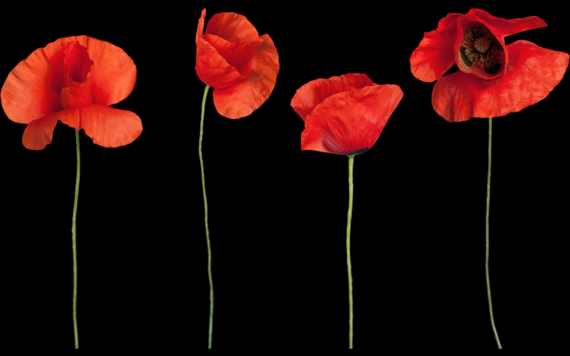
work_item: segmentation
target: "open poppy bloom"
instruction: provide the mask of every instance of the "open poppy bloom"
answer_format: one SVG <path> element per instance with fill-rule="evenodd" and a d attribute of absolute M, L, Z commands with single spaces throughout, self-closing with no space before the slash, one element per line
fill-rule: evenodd
<path fill-rule="evenodd" d="M 206 9 L 203 9 L 198 24 L 195 42 L 197 46 L 196 57 L 196 72 L 201 81 L 206 84 L 203 97 L 199 145 L 199 154 L 201 166 L 205 214 L 205 225 L 208 248 L 208 255 L 211 256 L 208 222 L 208 214 L 202 151 L 202 143 L 204 120 L 205 104 L 209 88 L 214 87 L 213 93 L 214 103 L 218 113 L 228 118 L 235 119 L 247 116 L 260 107 L 269 97 L 274 89 L 279 68 L 278 53 L 272 40 L 267 34 L 260 36 L 255 28 L 244 16 L 231 12 L 215 14 L 210 20 L 204 33 Z M 214 296 L 211 269 L 211 260 L 209 257 L 208 268 L 210 283 L 210 313 L 208 346 L 212 349 L 213 311 L 213 300 Z"/>
<path fill-rule="evenodd" d="M 403 97 L 403 93 L 399 86 L 390 84 L 382 85 L 374 84 L 366 74 L 349 74 L 327 79 L 316 79 L 304 85 L 298 89 L 291 102 L 293 108 L 305 122 L 305 128 L 301 136 L 301 149 L 318 151 L 340 155 L 354 155 L 361 154 L 369 150 L 377 140 L 392 113 Z"/>
<path fill-rule="evenodd" d="M 206 13 L 204 8 L 199 21 L 196 36 L 196 72 L 201 81 L 214 88 L 213 95 L 215 107 L 220 114 L 228 118 L 235 119 L 247 116 L 260 107 L 270 96 L 274 88 L 279 68 L 278 53 L 272 40 L 267 34 L 260 36 L 255 28 L 244 16 L 231 12 L 215 14 L 209 21 L 204 34 L 204 24 Z"/>
<path fill-rule="evenodd" d="M 59 39 L 33 52 L 10 72 L 3 86 L 0 94 L 3 108 L 8 118 L 15 122 L 27 124 L 22 140 L 25 147 L 32 150 L 41 150 L 51 143 L 55 126 L 58 120 L 75 129 L 77 161 L 75 196 L 72 220 L 73 281 L 73 320 L 75 348 L 79 349 L 79 343 L 76 312 L 77 296 L 76 216 L 77 212 L 80 176 L 80 139 L 79 132 L 82 128 L 95 144 L 106 147 L 119 147 L 133 142 L 142 132 L 142 124 L 140 118 L 132 112 L 108 107 L 126 98 L 133 90 L 136 80 L 136 67 L 133 61 L 122 49 L 107 42 L 86 36 L 73 36 Z"/>
<path fill-rule="evenodd" d="M 568 66 L 569 60 L 568 54 L 543 48 L 522 39 L 506 46 L 504 37 L 547 25 L 543 20 L 535 16 L 509 20 L 495 17 L 480 9 L 471 9 L 466 15 L 452 13 L 440 20 L 437 29 L 426 33 L 410 59 L 412 72 L 415 77 L 426 82 L 437 81 L 432 92 L 432 104 L 436 112 L 450 122 L 459 122 L 468 120 L 472 117 L 486 118 L 503 116 L 513 112 L 517 112 L 545 98 L 561 80 Z M 442 77 L 453 65 L 457 64 L 459 71 Z"/>
<path fill-rule="evenodd" d="M 108 107 L 125 99 L 133 90 L 136 80 L 136 67 L 133 61 L 122 49 L 107 42 L 86 36 L 74 36 L 59 39 L 33 52 L 10 72 L 2 88 L 1 95 L 2 106 L 7 116 L 14 122 L 28 124 L 23 136 L 23 143 L 26 148 L 39 151 L 52 142 L 53 132 L 58 120 L 78 130 L 83 129 L 95 144 L 106 147 L 119 147 L 133 142 L 142 133 L 142 124 L 140 118 L 133 112 Z"/>

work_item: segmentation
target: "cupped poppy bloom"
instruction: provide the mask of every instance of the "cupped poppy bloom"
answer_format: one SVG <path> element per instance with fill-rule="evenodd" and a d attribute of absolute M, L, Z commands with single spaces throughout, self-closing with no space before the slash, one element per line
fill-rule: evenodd
<path fill-rule="evenodd" d="M 209 88 L 213 87 L 214 104 L 219 114 L 231 119 L 238 119 L 249 115 L 263 104 L 269 97 L 274 89 L 279 68 L 279 63 L 277 50 L 271 38 L 267 34 L 260 36 L 254 26 L 244 16 L 232 12 L 215 14 L 210 20 L 204 33 L 206 9 L 203 9 L 198 24 L 195 42 L 197 47 L 196 56 L 196 71 L 200 80 L 206 84 L 203 97 L 200 130 L 199 149 L 204 199 L 206 238 L 207 236 L 208 255 L 211 256 L 208 222 L 208 214 L 202 151 L 202 145 L 205 104 Z M 210 313 L 208 346 L 212 349 L 213 300 L 214 292 L 211 271 L 211 261 L 209 257 L 208 270 L 210 285 Z"/>
<path fill-rule="evenodd" d="M 349 203 L 347 219 L 347 259 L 349 290 L 349 348 L 353 349 L 353 315 L 352 266 L 350 250 L 350 240 L 353 199 L 353 178 L 354 156 L 367 152 L 374 145 L 391 115 L 403 97 L 403 93 L 399 86 L 390 84 L 382 85 L 376 85 L 366 74 L 349 74 L 341 76 L 314 80 L 299 88 L 291 101 L 291 105 L 295 111 L 305 121 L 305 129 L 301 135 L 301 149 L 318 151 L 322 152 L 349 156 Z"/>
<path fill-rule="evenodd" d="M 305 122 L 305 128 L 301 136 L 301 149 L 318 151 L 340 155 L 356 155 L 366 152 L 374 145 L 385 126 L 389 118 L 403 97 L 403 93 L 399 86 L 390 84 L 382 85 L 375 84 L 366 74 L 349 74 L 326 79 L 316 79 L 304 85 L 298 89 L 291 102 L 293 108 Z"/>
<path fill-rule="evenodd" d="M 134 112 L 108 107 L 125 99 L 133 90 L 136 80 L 136 67 L 133 61 L 122 49 L 107 42 L 86 36 L 74 36 L 59 39 L 33 52 L 10 72 L 1 90 L 1 99 L 3 108 L 8 118 L 15 122 L 27 124 L 23 137 L 23 143 L 26 148 L 33 150 L 41 150 L 51 143 L 54 129 L 58 120 L 78 130 L 83 129 L 95 144 L 106 147 L 119 147 L 133 142 L 142 132 L 142 124 L 140 119 Z"/>
<path fill-rule="evenodd" d="M 277 50 L 272 40 L 268 34 L 260 36 L 254 26 L 249 22 L 245 16 L 230 12 L 216 14 L 209 20 L 204 34 L 204 25 L 206 13 L 206 8 L 201 14 L 196 35 L 196 72 L 201 81 L 210 87 L 214 87 L 213 94 L 215 107 L 220 114 L 228 118 L 235 119 L 247 116 L 260 107 L 269 97 L 274 89 L 279 68 L 279 63 Z"/>
<path fill-rule="evenodd" d="M 415 77 L 426 82 L 437 81 L 432 92 L 432 105 L 436 112 L 450 122 L 459 122 L 468 120 L 472 117 L 485 118 L 502 116 L 519 111 L 545 98 L 562 79 L 569 62 L 568 54 L 540 47 L 528 41 L 522 40 L 506 45 L 504 37 L 525 31 L 547 26 L 543 20 L 535 16 L 508 20 L 493 16 L 481 9 L 472 9 L 466 14 L 452 13 L 440 20 L 437 29 L 430 32 L 426 32 L 418 47 L 414 50 L 410 59 L 412 72 Z M 456 63 L 460 71 L 448 75 L 442 76 Z"/>

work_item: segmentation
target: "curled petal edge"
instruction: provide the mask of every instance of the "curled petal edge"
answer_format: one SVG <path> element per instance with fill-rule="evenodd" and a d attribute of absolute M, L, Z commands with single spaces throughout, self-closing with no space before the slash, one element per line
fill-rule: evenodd
<path fill-rule="evenodd" d="M 260 37 L 263 42 L 254 54 L 253 59 L 243 68 L 250 73 L 246 79 L 230 87 L 222 89 L 214 88 L 213 97 L 215 106 L 219 114 L 230 119 L 238 119 L 249 115 L 255 110 L 259 108 L 270 96 L 275 86 L 278 73 L 280 68 L 278 52 L 272 40 L 269 35 L 265 34 Z"/>
<path fill-rule="evenodd" d="M 519 40 L 507 46 L 510 56 L 510 61 L 505 74 L 499 81 L 488 83 L 478 77 L 459 71 L 442 78 L 435 84 L 432 94 L 432 104 L 436 112 L 449 122 L 457 122 L 466 121 L 473 117 L 483 118 L 504 116 L 510 113 L 517 112 L 544 99 L 562 79 L 568 67 L 570 56 L 566 53 L 542 48 L 531 42 L 523 40 Z"/>

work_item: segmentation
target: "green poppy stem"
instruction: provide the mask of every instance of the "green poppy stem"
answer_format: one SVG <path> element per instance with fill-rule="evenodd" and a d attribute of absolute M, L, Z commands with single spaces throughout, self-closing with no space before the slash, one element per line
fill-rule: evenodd
<path fill-rule="evenodd" d="M 494 320 L 492 304 L 491 297 L 491 293 L 489 273 L 489 221 L 490 199 L 491 170 L 491 157 L 492 135 L 492 118 L 489 118 L 488 162 L 487 189 L 486 214 L 486 254 L 485 267 L 486 273 L 487 293 L 488 297 L 489 307 L 491 322 L 496 341 L 499 349 L 503 349 L 502 348 L 496 328 Z"/>
<path fill-rule="evenodd" d="M 348 271 L 349 293 L 349 349 L 353 349 L 353 298 L 352 275 L 351 257 L 350 248 L 350 240 L 351 224 L 352 216 L 353 194 L 353 174 L 354 156 L 349 156 L 349 205 L 347 219 L 347 239 L 346 243 L 347 249 L 347 263 Z"/>
<path fill-rule="evenodd" d="M 204 123 L 205 101 L 206 103 L 207 94 L 210 87 L 206 86 L 204 93 L 202 105 L 201 120 L 200 130 L 199 147 L 199 153 L 201 169 L 202 180 L 204 201 L 205 219 L 205 227 L 207 240 L 208 254 L 208 272 L 210 287 L 210 308 L 209 327 L 209 331 L 208 348 L 211 349 L 212 347 L 213 313 L 214 311 L 214 297 L 213 282 L 211 268 L 211 248 L 209 235 L 208 220 L 208 209 L 206 193 L 205 180 L 202 152 L 203 127 Z"/>
<path fill-rule="evenodd" d="M 80 144 L 79 131 L 75 129 L 76 143 L 77 165 L 75 195 L 73 212 L 72 221 L 72 239 L 73 261 L 73 271 L 74 275 L 73 280 L 73 319 L 74 329 L 75 349 L 79 348 L 78 338 L 77 315 L 76 309 L 77 303 L 77 269 L 76 236 L 76 219 L 78 203 L 78 198 L 80 178 Z"/>

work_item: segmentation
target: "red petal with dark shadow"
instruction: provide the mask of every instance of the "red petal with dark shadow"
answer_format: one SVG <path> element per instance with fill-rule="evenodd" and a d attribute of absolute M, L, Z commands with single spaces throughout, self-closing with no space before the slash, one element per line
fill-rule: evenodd
<path fill-rule="evenodd" d="M 81 79 L 87 71 L 93 76 L 92 82 L 93 103 L 103 105 L 110 105 L 118 103 L 128 97 L 134 88 L 136 81 L 137 69 L 132 59 L 126 54 L 124 50 L 110 43 L 86 36 L 73 36 L 71 37 L 61 38 L 54 42 L 47 45 L 43 50 L 50 59 L 62 45 L 69 42 L 76 42 L 87 49 L 87 53 L 89 57 L 94 63 L 90 71 L 85 67 L 89 64 L 85 64 L 81 70 L 77 69 L 81 74 Z M 71 63 L 77 64 L 77 57 Z"/>
<path fill-rule="evenodd" d="M 444 77 L 435 84 L 432 96 L 432 103 L 436 112 L 450 122 L 458 122 L 468 120 L 472 117 L 486 118 L 503 116 L 513 112 L 517 112 L 544 99 L 562 79 L 569 63 L 569 55 L 565 53 L 542 48 L 529 41 L 520 40 L 507 46 L 510 58 L 504 77 L 487 85 L 484 80 L 473 75 L 460 71 Z"/>
<path fill-rule="evenodd" d="M 260 37 L 257 41 L 247 42 L 229 42 L 215 35 L 206 34 L 204 37 L 212 47 L 214 47 L 220 56 L 231 66 L 237 69 L 242 76 L 246 77 L 250 73 L 243 70 L 253 57 L 257 49 L 262 45 L 263 41 Z"/>
<path fill-rule="evenodd" d="M 318 151 L 342 155 L 347 155 L 370 149 L 377 140 L 391 115 L 403 97 L 403 93 L 398 85 L 381 85 L 367 86 L 361 89 L 348 91 L 331 96 L 316 107 L 311 114 L 306 117 L 305 128 L 301 136 L 301 149 Z"/>
<path fill-rule="evenodd" d="M 260 36 L 259 35 L 255 27 L 249 22 L 245 16 L 230 12 L 223 13 L 214 14 L 208 23 L 205 33 L 208 34 L 215 35 L 229 42 L 244 42 L 257 41 Z M 205 8 L 202 13 L 205 18 Z"/>

